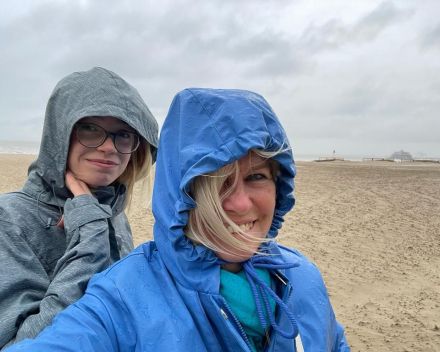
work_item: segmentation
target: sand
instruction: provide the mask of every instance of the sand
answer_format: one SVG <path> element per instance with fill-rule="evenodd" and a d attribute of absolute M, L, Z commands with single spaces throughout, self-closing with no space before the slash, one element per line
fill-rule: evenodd
<path fill-rule="evenodd" d="M 280 243 L 297 248 L 315 262 L 322 272 L 338 321 L 345 326 L 347 339 L 353 351 L 440 351 L 440 165 L 428 163 L 350 162 L 299 162 L 295 194 L 297 201 L 293 211 L 287 216 L 279 239 Z M 0 193 L 20 188 L 25 180 L 27 166 L 36 156 L 0 154 Z M 151 238 L 153 219 L 150 211 L 139 197 L 134 197 L 133 212 L 129 215 L 136 245 Z"/>

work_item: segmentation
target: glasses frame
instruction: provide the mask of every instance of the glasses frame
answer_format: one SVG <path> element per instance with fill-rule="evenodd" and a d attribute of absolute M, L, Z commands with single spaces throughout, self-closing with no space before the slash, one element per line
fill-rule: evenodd
<path fill-rule="evenodd" d="M 110 132 L 106 130 L 102 127 L 96 124 L 87 122 L 77 122 L 74 126 L 76 129 L 77 140 L 78 140 L 80 144 L 86 147 L 91 148 L 95 148 L 99 147 L 104 144 L 109 136 L 110 136 L 114 137 L 112 138 L 114 146 L 118 153 L 125 154 L 131 154 L 137 150 L 139 146 L 142 139 L 142 137 L 136 133 L 132 132 L 125 131 L 123 132 Z M 105 132 L 105 136 L 103 140 L 99 144 L 91 146 L 89 145 L 84 144 L 81 140 L 79 136 L 79 127 L 82 125 L 90 125 L 95 126 L 101 129 Z M 128 133 L 138 137 L 138 142 L 136 146 L 133 151 L 127 152 L 121 152 L 116 145 L 115 140 L 116 142 L 116 137 L 121 134 L 125 134 Z"/>

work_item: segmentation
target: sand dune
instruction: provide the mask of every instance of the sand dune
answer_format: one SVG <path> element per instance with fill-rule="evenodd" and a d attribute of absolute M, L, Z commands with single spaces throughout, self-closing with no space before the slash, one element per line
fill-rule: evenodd
<path fill-rule="evenodd" d="M 347 339 L 353 351 L 440 351 L 440 165 L 425 163 L 338 162 L 326 163 L 299 162 L 295 194 L 297 200 L 295 208 L 286 218 L 279 241 L 284 244 L 299 249 L 318 265 L 323 275 L 338 319 L 346 328 Z M 0 193 L 20 188 L 26 177 L 27 166 L 36 156 L 0 154 Z M 135 196 L 130 219 L 136 245 L 151 238 L 153 221 L 151 211 L 145 207 L 139 196 Z"/>

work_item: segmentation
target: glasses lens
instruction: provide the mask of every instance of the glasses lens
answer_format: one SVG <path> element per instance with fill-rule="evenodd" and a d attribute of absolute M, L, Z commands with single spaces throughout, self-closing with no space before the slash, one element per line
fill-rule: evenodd
<path fill-rule="evenodd" d="M 101 144 L 104 139 L 105 139 L 106 135 L 105 131 L 101 127 L 97 125 L 84 123 L 85 124 L 78 124 L 77 127 L 78 132 L 77 135 L 80 142 L 84 145 L 88 147 L 95 147 Z"/>
<path fill-rule="evenodd" d="M 139 137 L 137 134 L 129 132 L 121 132 L 116 135 L 115 140 L 115 145 L 117 150 L 122 153 L 130 153 L 136 150 L 139 144 Z"/>

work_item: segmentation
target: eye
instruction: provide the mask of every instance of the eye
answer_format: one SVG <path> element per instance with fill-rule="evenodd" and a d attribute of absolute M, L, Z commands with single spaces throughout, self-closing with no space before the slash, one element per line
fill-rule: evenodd
<path fill-rule="evenodd" d="M 93 132 L 99 130 L 94 126 L 96 125 L 90 124 L 81 124 L 80 127 L 82 130 L 90 132 Z"/>
<path fill-rule="evenodd" d="M 130 139 L 132 137 L 132 133 L 128 132 L 119 132 L 118 135 L 121 138 L 126 139 Z"/>
<path fill-rule="evenodd" d="M 83 132 L 84 133 L 94 133 L 98 132 L 99 133 L 101 132 L 99 126 L 97 126 L 91 123 L 82 123 L 78 125 L 79 130 Z"/>
<path fill-rule="evenodd" d="M 261 173 L 257 173 L 255 174 L 251 174 L 246 177 L 247 180 L 250 181 L 256 181 L 268 179 L 268 178 L 265 174 Z"/>

